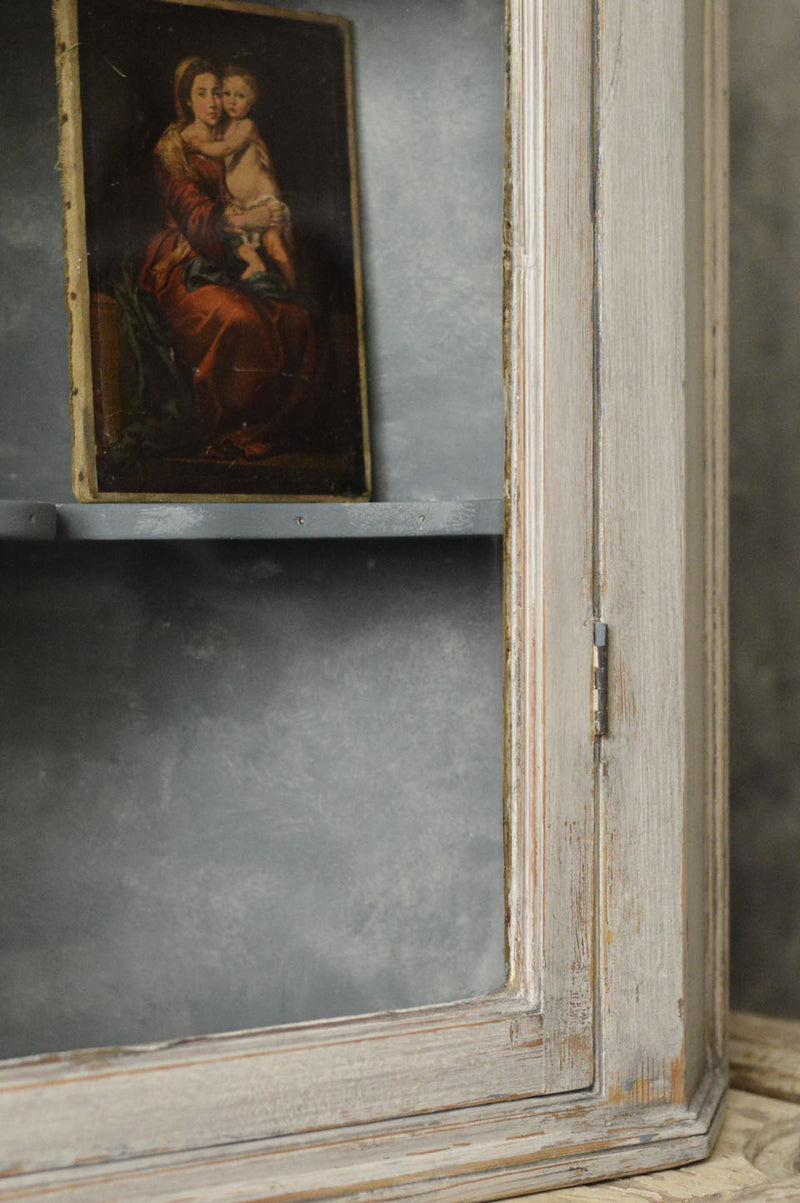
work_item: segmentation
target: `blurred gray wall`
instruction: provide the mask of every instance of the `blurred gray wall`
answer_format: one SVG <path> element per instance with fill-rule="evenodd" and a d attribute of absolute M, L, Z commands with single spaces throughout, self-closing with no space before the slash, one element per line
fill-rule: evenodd
<path fill-rule="evenodd" d="M 733 0 L 731 29 L 732 239 L 731 280 L 731 581 L 732 711 L 731 720 L 732 926 L 732 1001 L 736 1007 L 800 1017 L 800 7 L 795 0 Z"/>
<path fill-rule="evenodd" d="M 0 554 L 0 1057 L 97 1044 L 121 1044 L 451 1000 L 497 989 L 504 981 L 502 781 L 502 549 L 499 537 L 319 543 L 5 545 Z M 503 0 L 440 0 L 435 4 L 339 0 L 319 4 L 354 18 L 365 254 L 370 402 L 377 500 L 503 496 L 502 286 Z M 0 4 L 0 86 L 5 116 L 0 126 L 0 498 L 70 500 L 67 337 L 50 0 Z"/>

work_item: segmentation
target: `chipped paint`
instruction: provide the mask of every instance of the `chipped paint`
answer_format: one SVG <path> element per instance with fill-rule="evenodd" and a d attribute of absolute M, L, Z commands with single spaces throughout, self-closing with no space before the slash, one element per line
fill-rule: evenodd
<path fill-rule="evenodd" d="M 668 1062 L 656 1062 L 646 1058 L 636 1073 L 629 1076 L 623 1081 L 612 1081 L 609 1085 L 607 1093 L 608 1100 L 613 1106 L 626 1107 L 649 1107 L 667 1104 L 680 1104 L 686 1102 L 684 1075 L 684 1054 L 682 1050 L 679 1055 Z"/>

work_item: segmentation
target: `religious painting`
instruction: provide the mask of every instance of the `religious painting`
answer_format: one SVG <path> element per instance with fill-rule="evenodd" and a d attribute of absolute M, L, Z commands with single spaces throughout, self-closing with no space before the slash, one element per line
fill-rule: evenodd
<path fill-rule="evenodd" d="M 369 497 L 370 476 L 349 23 L 345 19 L 229 0 L 55 0 L 71 344 L 74 489 L 79 500 L 360 500 Z"/>

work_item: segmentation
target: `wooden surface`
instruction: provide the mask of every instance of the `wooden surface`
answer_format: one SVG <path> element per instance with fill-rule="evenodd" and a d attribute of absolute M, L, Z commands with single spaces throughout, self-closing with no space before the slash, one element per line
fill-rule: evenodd
<path fill-rule="evenodd" d="M 735 1012 L 730 1018 L 730 1066 L 732 1089 L 729 1096 L 726 1118 L 715 1151 L 707 1161 L 678 1169 L 608 1183 L 554 1191 L 539 1198 L 557 1203 L 683 1203 L 692 1200 L 714 1203 L 796 1203 L 800 1198 L 800 1022 Z M 523 1203 L 521 1197 L 511 1203 Z"/>
<path fill-rule="evenodd" d="M 697 1071 L 685 1043 L 685 934 L 702 935 L 702 925 L 681 923 L 681 893 L 643 892 L 632 905 L 632 880 L 681 881 L 689 839 L 682 797 L 696 792 L 685 745 L 687 707 L 694 711 L 698 700 L 688 692 L 685 619 L 692 544 L 686 524 L 685 429 L 696 416 L 698 397 L 686 372 L 687 318 L 683 301 L 692 272 L 702 263 L 702 252 L 689 261 L 684 190 L 683 94 L 686 85 L 684 5 L 635 3 L 605 4 L 598 72 L 603 203 L 597 227 L 597 253 L 602 282 L 598 384 L 602 408 L 600 572 L 603 617 L 609 624 L 610 735 L 603 748 L 600 886 L 604 918 L 601 969 L 611 983 L 623 980 L 638 1004 L 631 1010 L 619 1007 L 611 989 L 604 1019 L 605 1039 L 621 1052 L 608 1084 L 621 1100 L 682 1097 L 685 1070 Z M 689 977 L 689 1004 L 695 1011 L 702 982 Z M 613 118 L 621 109 L 628 115 L 625 128 Z M 670 806 L 658 806 L 656 797 L 673 799 Z M 616 937 L 628 933 L 623 952 Z M 658 546 L 657 560 L 644 549 Z"/>
<path fill-rule="evenodd" d="M 692 1201 L 711 1203 L 797 1203 L 800 1198 L 800 1178 L 796 1166 L 800 1153 L 800 1105 L 734 1090 L 730 1092 L 727 1114 L 716 1149 L 708 1160 L 694 1165 L 613 1182 L 564 1189 L 534 1196 L 519 1196 L 513 1203 L 537 1197 L 544 1203 L 688 1203 Z"/>
<path fill-rule="evenodd" d="M 714 641 L 724 635 L 726 603 L 725 445 L 725 364 L 714 342 L 725 325 L 724 262 L 726 257 L 725 146 L 725 5 L 622 2 L 603 5 L 597 81 L 600 210 L 595 232 L 600 302 L 597 381 L 600 420 L 597 554 L 600 616 L 609 623 L 610 735 L 603 743 L 599 819 L 600 971 L 611 985 L 603 1018 L 605 1047 L 619 1050 L 606 1084 L 620 1100 L 641 1101 L 690 1095 L 712 1049 L 712 1058 L 723 1059 L 725 893 L 722 888 L 726 787 L 724 659 Z M 679 893 L 638 892 L 634 883 L 655 879 L 683 883 Z M 627 1008 L 613 986 L 622 983 L 636 1005 Z"/>
<path fill-rule="evenodd" d="M 800 1103 L 800 1025 L 797 1021 L 760 1016 L 744 1013 L 733 1013 L 730 1022 L 730 1069 L 732 1085 L 751 1092 Z"/>
<path fill-rule="evenodd" d="M 719 1131 L 724 1093 L 724 951 L 725 669 L 724 642 L 708 635 L 725 616 L 724 446 L 712 436 L 725 417 L 725 363 L 712 370 L 712 329 L 724 320 L 725 300 L 708 268 L 724 256 L 724 195 L 717 182 L 725 143 L 724 0 L 689 7 L 666 0 L 513 0 L 510 7 L 510 185 L 507 219 L 509 454 L 508 812 L 509 986 L 501 995 L 427 1009 L 132 1049 L 71 1054 L 0 1066 L 1 1198 L 96 1201 L 305 1199 L 472 1203 L 691 1162 L 707 1155 Z M 591 620 L 604 619 L 611 628 L 610 733 L 592 742 Z"/>
<path fill-rule="evenodd" d="M 587 709 L 593 609 L 593 466 L 596 425 L 593 397 L 593 215 L 587 202 L 592 185 L 592 9 L 580 0 L 512 4 L 510 12 L 510 193 L 507 211 L 515 229 L 507 267 L 511 306 L 508 322 L 508 348 L 520 347 L 508 364 L 508 467 L 510 498 L 506 543 L 506 610 L 509 662 L 506 691 L 508 900 L 509 983 L 543 1011 L 548 1090 L 589 1088 L 594 1076 L 594 953 L 590 931 L 593 904 L 596 809 L 595 754 Z M 569 883 L 568 890 L 554 891 L 556 881 Z"/>

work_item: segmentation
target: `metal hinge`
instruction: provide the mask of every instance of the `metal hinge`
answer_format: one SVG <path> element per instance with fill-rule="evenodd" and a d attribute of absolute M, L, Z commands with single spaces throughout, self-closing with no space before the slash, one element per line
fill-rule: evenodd
<path fill-rule="evenodd" d="M 596 620 L 593 629 L 593 710 L 594 733 L 596 737 L 603 737 L 608 735 L 609 720 L 608 715 L 608 624 Z"/>

